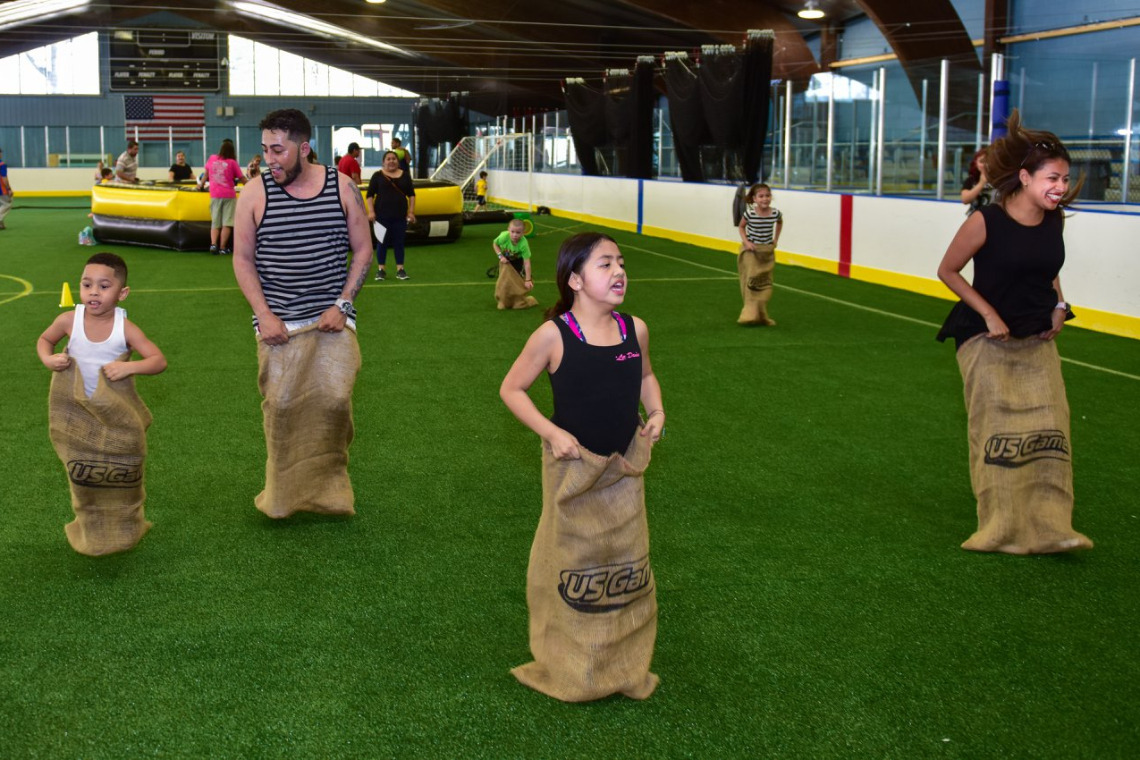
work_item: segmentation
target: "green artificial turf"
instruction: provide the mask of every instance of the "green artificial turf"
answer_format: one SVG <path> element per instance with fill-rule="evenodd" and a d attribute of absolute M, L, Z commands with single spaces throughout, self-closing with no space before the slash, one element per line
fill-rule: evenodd
<path fill-rule="evenodd" d="M 525 576 L 530 543 L 541 507 L 539 441 L 500 404 L 497 387 L 541 314 L 495 310 L 490 243 L 500 226 L 468 226 L 458 244 L 410 248 L 407 282 L 369 283 L 358 300 L 363 369 L 357 381 L 351 469 L 359 513 L 349 520 L 302 516 L 275 523 L 254 509 L 265 459 L 249 311 L 226 258 L 131 247 L 79 247 L 85 213 L 72 198 L 13 210 L 0 237 L 0 302 L 31 285 L 32 293 L 0 304 L 3 506 L 0 537 L 0 757 L 363 757 L 526 758 L 1126 757 L 1140 748 L 1140 611 L 1135 453 L 1140 447 L 1140 343 L 1073 328 L 1058 338 L 1063 356 L 1125 375 L 1067 363 L 1077 499 L 1074 524 L 1098 543 L 1092 552 L 1068 556 L 1018 557 L 972 554 L 958 548 L 975 527 L 961 386 L 952 348 L 932 339 L 949 303 L 782 265 L 771 307 L 777 328 L 742 328 L 732 255 L 615 231 L 630 273 L 627 309 L 645 319 L 668 413 L 667 436 L 655 451 L 645 482 L 660 614 L 654 669 L 663 681 L 650 700 L 564 705 L 518 685 L 507 670 L 528 660 Z M 35 340 L 56 314 L 61 283 L 77 283 L 85 258 L 97 249 L 121 252 L 131 267 L 129 315 L 168 356 L 168 372 L 136 381 L 151 410 L 146 510 L 155 527 L 132 552 L 93 560 L 72 552 L 61 529 L 71 516 L 66 478 L 47 437 L 48 374 L 35 354 Z M 554 302 L 553 261 L 560 238 L 581 223 L 536 216 L 534 267 L 539 301 Z M 549 411 L 549 384 L 541 377 L 532 394 Z M 945 239 L 915 243 L 944 249 Z"/>

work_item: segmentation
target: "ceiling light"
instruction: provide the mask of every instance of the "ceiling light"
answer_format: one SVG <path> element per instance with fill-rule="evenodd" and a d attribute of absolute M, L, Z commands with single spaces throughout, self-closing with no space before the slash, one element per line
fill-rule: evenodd
<path fill-rule="evenodd" d="M 260 21 L 288 28 L 295 31 L 311 33 L 323 37 L 343 40 L 413 58 L 416 54 L 315 18 L 294 12 L 261 0 L 229 0 L 228 5 L 238 13 Z"/>
<path fill-rule="evenodd" d="M 817 0 L 806 0 L 804 7 L 797 14 L 799 18 L 810 20 L 817 20 L 824 17 L 825 13 L 819 9 Z"/>
<path fill-rule="evenodd" d="M 89 0 L 16 0 L 0 5 L 0 29 L 4 29 L 19 26 L 33 21 L 39 22 L 52 18 L 84 10 L 89 4 Z"/>
<path fill-rule="evenodd" d="M 372 4 L 382 4 L 387 1 L 385 0 L 366 0 L 367 3 Z"/>

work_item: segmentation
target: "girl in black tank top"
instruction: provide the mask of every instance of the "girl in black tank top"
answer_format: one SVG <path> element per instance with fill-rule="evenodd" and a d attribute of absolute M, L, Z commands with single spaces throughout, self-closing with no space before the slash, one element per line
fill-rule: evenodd
<path fill-rule="evenodd" d="M 501 397 L 516 417 L 546 441 L 557 459 L 579 459 L 582 448 L 602 456 L 625 453 L 639 427 L 639 402 L 645 406 L 646 423 L 639 433 L 654 442 L 659 439 L 665 421 L 660 388 L 649 361 L 647 328 L 640 319 L 614 311 L 623 302 L 627 284 L 623 258 L 613 238 L 597 233 L 583 233 L 567 239 L 560 248 L 556 280 L 562 297 L 548 314 L 551 318 L 533 334 L 501 385 Z M 546 419 L 526 393 L 543 369 L 549 373 L 554 399 L 554 415 Z"/>

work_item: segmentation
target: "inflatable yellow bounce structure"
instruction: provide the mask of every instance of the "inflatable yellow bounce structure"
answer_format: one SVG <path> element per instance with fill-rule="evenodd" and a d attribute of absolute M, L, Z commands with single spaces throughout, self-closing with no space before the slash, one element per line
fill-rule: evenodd
<path fill-rule="evenodd" d="M 97 243 L 138 245 L 184 251 L 207 251 L 210 244 L 210 200 L 208 192 L 198 190 L 194 183 L 158 183 L 134 185 L 114 182 L 92 188 L 92 230 Z M 416 223 L 408 226 L 407 242 L 454 242 L 461 236 L 463 225 L 463 203 L 461 189 L 453 183 L 418 179 L 414 183 L 416 194 Z"/>

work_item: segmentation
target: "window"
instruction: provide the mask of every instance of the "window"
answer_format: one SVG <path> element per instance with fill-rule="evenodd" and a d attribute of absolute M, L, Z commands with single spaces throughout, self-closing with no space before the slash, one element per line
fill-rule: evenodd
<path fill-rule="evenodd" d="M 231 95 L 275 96 L 280 95 L 363 97 L 419 97 L 416 93 L 410 92 L 315 61 L 234 35 L 229 35 L 229 78 Z M 0 76 L 4 76 L 4 69 L 0 68 Z"/>
<path fill-rule="evenodd" d="M 0 93 L 6 94 L 100 95 L 98 32 L 92 32 L 84 35 L 0 59 Z"/>

